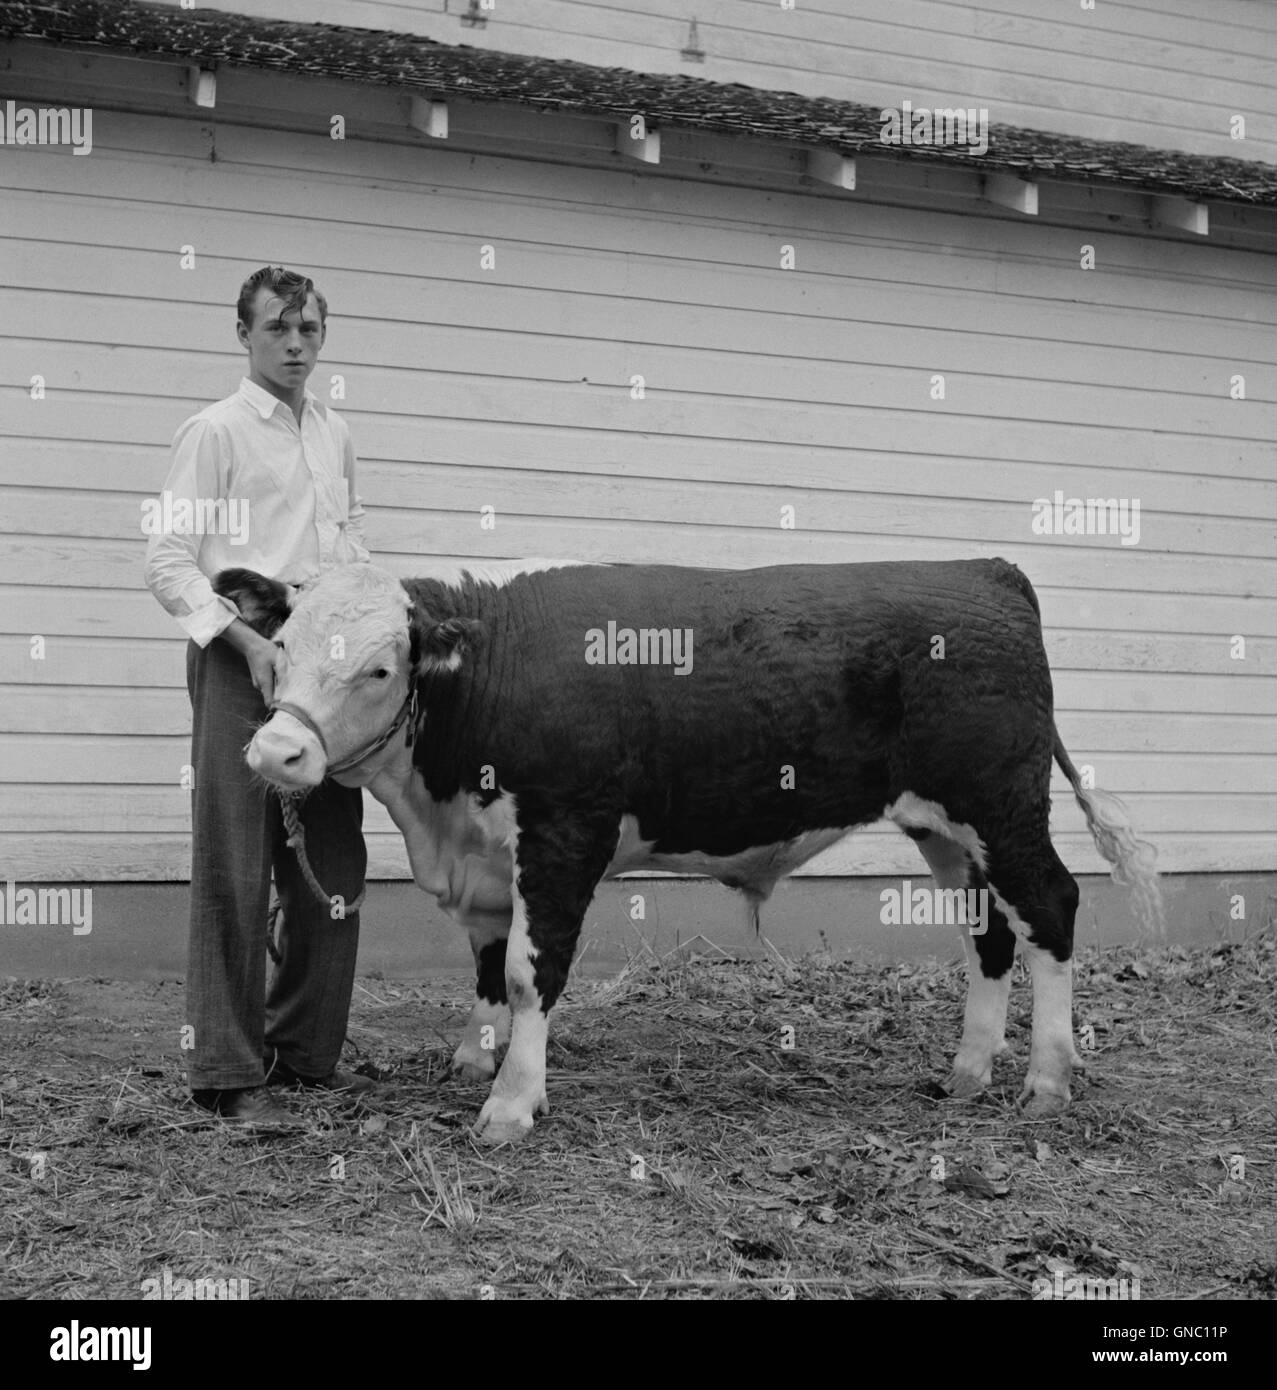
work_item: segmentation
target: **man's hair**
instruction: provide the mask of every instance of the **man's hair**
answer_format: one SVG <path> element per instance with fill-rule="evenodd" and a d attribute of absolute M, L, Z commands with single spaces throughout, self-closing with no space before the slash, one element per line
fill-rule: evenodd
<path fill-rule="evenodd" d="M 250 329 L 253 325 L 253 307 L 257 290 L 264 285 L 273 295 L 284 299 L 282 314 L 293 310 L 302 311 L 311 292 L 315 295 L 322 323 L 326 323 L 327 309 L 326 298 L 315 288 L 311 279 L 280 266 L 264 266 L 248 277 L 241 287 L 237 303 L 237 317 Z"/>

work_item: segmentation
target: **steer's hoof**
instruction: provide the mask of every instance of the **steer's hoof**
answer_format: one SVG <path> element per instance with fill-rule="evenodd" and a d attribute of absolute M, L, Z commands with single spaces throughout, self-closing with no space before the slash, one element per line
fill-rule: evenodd
<path fill-rule="evenodd" d="M 1018 1099 L 1018 1104 L 1026 1118 L 1037 1119 L 1051 1118 L 1064 1114 L 1069 1105 L 1070 1095 L 1067 1087 L 1062 1094 L 1057 1091 L 1048 1091 L 1030 1082 L 1025 1087 Z"/>
<path fill-rule="evenodd" d="M 490 1052 L 482 1051 L 476 1054 L 463 1054 L 459 1052 L 454 1056 L 451 1066 L 452 1074 L 465 1081 L 478 1082 L 491 1082 L 496 1072 L 495 1056 Z"/>
<path fill-rule="evenodd" d="M 475 1137 L 480 1143 L 490 1146 L 520 1142 L 530 1134 L 534 1125 L 533 1114 L 520 1101 L 491 1096 L 483 1108 L 473 1131 Z M 537 1107 L 540 1113 L 548 1113 L 548 1102 L 542 1097 Z"/>
<path fill-rule="evenodd" d="M 984 1092 L 988 1083 L 988 1078 L 982 1078 L 974 1073 L 955 1069 L 944 1083 L 945 1092 L 953 1099 L 974 1099 Z"/>

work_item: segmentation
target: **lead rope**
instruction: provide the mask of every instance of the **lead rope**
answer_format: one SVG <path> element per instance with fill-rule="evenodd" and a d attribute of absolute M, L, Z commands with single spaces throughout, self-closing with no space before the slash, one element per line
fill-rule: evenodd
<path fill-rule="evenodd" d="M 272 889 L 267 916 L 266 943 L 269 956 L 275 965 L 281 965 L 282 959 L 277 945 L 279 926 L 279 921 L 282 916 L 282 904 L 276 893 Z"/>
<path fill-rule="evenodd" d="M 284 825 L 288 834 L 287 843 L 294 851 L 306 882 L 316 900 L 331 910 L 336 899 L 325 892 L 314 874 L 305 849 L 305 833 L 297 810 L 301 799 L 301 794 L 280 792 L 279 797 Z M 359 910 L 366 897 L 366 882 L 354 901 L 344 905 L 342 916 L 353 914 Z M 272 956 L 278 963 L 278 955 L 272 950 Z M 273 946 L 273 940 L 268 933 L 268 940 Z"/>

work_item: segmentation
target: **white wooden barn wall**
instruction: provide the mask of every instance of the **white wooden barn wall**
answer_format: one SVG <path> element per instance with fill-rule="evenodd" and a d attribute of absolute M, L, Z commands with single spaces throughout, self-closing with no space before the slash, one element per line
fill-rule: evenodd
<path fill-rule="evenodd" d="M 988 107 L 991 121 L 1100 139 L 1277 162 L 1277 6 L 1266 0 L 1101 0 L 1089 11 L 1075 0 L 797 0 L 786 10 L 775 0 L 493 0 L 482 27 L 465 24 L 472 0 L 199 0 L 205 6 L 235 13 L 414 33 L 447 43 L 521 54 L 539 54 L 651 73 L 672 73 L 892 108 L 908 97 L 917 105 Z M 704 62 L 682 58 L 694 15 Z M 1239 144 L 1229 131 L 1236 114 L 1246 115 L 1246 140 Z"/>
<path fill-rule="evenodd" d="M 0 837 L 0 878 L 175 879 L 188 873 L 188 805 L 178 783 L 189 731 L 181 636 L 142 584 L 141 500 L 161 488 L 173 431 L 187 415 L 234 389 L 242 368 L 232 306 L 241 277 L 269 259 L 306 269 L 327 293 L 333 318 L 314 388 L 341 373 L 377 558 L 406 575 L 434 557 L 546 555 L 736 566 L 774 562 L 1004 555 L 1022 565 L 1040 592 L 1064 740 L 1102 785 L 1125 795 L 1171 871 L 1270 869 L 1277 818 L 1277 614 L 1272 441 L 1277 428 L 1272 254 L 891 205 L 455 151 L 100 109 L 93 156 L 11 150 L 0 165 Z M 1055 494 L 1140 499 L 1141 538 L 1033 536 L 1031 502 Z M 815 865 L 822 872 L 915 872 L 916 854 L 894 831 L 857 835 Z M 1075 871 L 1102 869 L 1070 798 L 1057 792 L 1060 852 Z M 399 837 L 370 803 L 373 874 L 406 873 Z M 171 70 L 132 63 L 134 98 Z M 1079 270 L 1081 242 L 1097 244 L 1097 270 Z M 361 95 L 349 88 L 342 97 L 357 132 Z M 495 532 L 479 528 L 483 505 L 498 509 Z M 1247 400 L 1228 395 L 1236 373 L 1247 377 Z M 44 401 L 29 398 L 33 375 L 48 383 Z M 195 247 L 195 269 L 180 269 L 181 246 Z M 783 507 L 795 507 L 798 530 L 781 529 Z"/>

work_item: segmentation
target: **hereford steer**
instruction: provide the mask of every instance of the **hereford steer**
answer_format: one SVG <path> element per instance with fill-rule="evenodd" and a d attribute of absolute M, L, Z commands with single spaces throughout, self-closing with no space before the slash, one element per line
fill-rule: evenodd
<path fill-rule="evenodd" d="M 964 1028 L 947 1089 L 967 1097 L 987 1086 L 1003 1037 L 1016 939 L 1029 959 L 1034 999 L 1030 1061 L 1020 1101 L 1033 1116 L 1065 1108 L 1072 1064 L 1071 950 L 1078 889 L 1047 834 L 1052 757 L 1070 780 L 1096 842 L 1152 920 L 1160 910 L 1150 856 L 1115 799 L 1084 788 L 1057 735 L 1036 595 L 1017 567 L 997 559 L 706 570 L 651 565 L 483 564 L 402 582 L 370 564 L 329 569 L 300 591 L 242 569 L 222 572 L 215 588 L 279 648 L 275 706 L 247 749 L 249 766 L 286 793 L 317 787 L 326 775 L 370 790 L 403 833 L 416 882 L 470 931 L 479 994 L 453 1062 L 458 1071 L 486 1079 L 496 1070 L 493 1044 L 510 1043 L 476 1127 L 488 1143 L 521 1138 L 546 1109 L 546 1017 L 564 987 L 587 906 L 602 877 L 643 869 L 707 874 L 742 892 L 755 910 L 778 880 L 855 828 L 886 817 L 916 842 L 941 889 L 988 888 L 984 930 L 963 930 L 969 977 Z"/>

